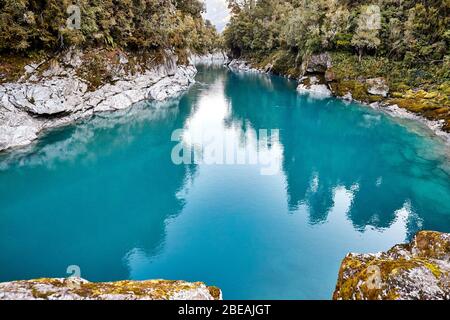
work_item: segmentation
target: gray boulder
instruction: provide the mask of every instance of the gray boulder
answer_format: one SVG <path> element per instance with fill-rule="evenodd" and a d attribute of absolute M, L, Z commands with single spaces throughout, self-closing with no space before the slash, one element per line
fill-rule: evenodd
<path fill-rule="evenodd" d="M 306 60 L 306 64 L 304 66 L 304 71 L 308 72 L 309 73 L 325 73 L 327 69 L 328 69 L 332 67 L 332 60 L 330 54 L 327 52 L 324 53 L 311 55 L 308 60 L 307 58 Z"/>
<path fill-rule="evenodd" d="M 389 87 L 385 79 L 381 77 L 378 78 L 366 79 L 367 88 L 367 91 L 369 94 L 382 96 L 383 97 L 387 97 L 387 96 L 389 92 Z"/>

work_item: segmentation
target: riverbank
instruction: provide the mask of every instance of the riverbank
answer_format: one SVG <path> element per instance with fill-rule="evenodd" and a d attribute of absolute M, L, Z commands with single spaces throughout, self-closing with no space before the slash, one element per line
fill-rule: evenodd
<path fill-rule="evenodd" d="M 316 98 L 337 97 L 349 102 L 355 102 L 386 113 L 395 117 L 415 120 L 423 124 L 448 143 L 450 143 L 450 87 L 441 84 L 438 89 L 426 91 L 419 88 L 411 88 L 405 85 L 398 84 L 394 85 L 379 73 L 371 73 L 375 77 L 371 78 L 366 74 L 357 75 L 355 71 L 355 61 L 349 63 L 349 57 L 325 52 L 321 54 L 311 55 L 303 62 L 300 68 L 293 67 L 294 61 L 280 61 L 275 55 L 262 60 L 249 59 L 233 59 L 227 62 L 227 66 L 231 69 L 247 72 L 274 74 L 297 80 L 298 84 L 297 91 L 301 94 L 307 94 Z"/>
<path fill-rule="evenodd" d="M 122 110 L 128 108 L 134 103 L 144 100 L 163 101 L 176 96 L 187 89 L 195 81 L 196 67 L 189 63 L 180 63 L 177 55 L 169 51 L 153 56 L 140 56 L 118 50 L 104 50 L 100 49 L 85 51 L 72 49 L 47 59 L 35 61 L 24 66 L 22 75 L 16 75 L 14 81 L 4 81 L 0 86 L 0 151 L 29 144 L 39 137 L 40 133 L 47 129 L 67 124 L 100 112 Z M 202 56 L 196 56 L 196 61 L 202 60 Z"/>
<path fill-rule="evenodd" d="M 340 263 L 348 252 L 378 252 L 410 238 L 420 229 L 449 231 L 450 191 L 447 161 L 443 156 L 440 142 L 420 136 L 384 117 L 354 106 L 347 108 L 338 100 L 298 99 L 293 83 L 281 78 L 234 73 L 219 67 L 199 68 L 196 85 L 178 100 L 172 100 L 157 110 L 152 103 L 139 103 L 129 109 L 102 114 L 50 132 L 35 145 L 2 155 L 0 187 L 2 206 L 0 243 L 6 244 L 2 281 L 33 278 L 26 266 L 33 266 L 34 275 L 51 276 L 72 262 L 80 265 L 89 279 L 150 279 L 196 279 L 219 285 L 227 299 L 330 299 L 335 286 Z M 281 157 L 279 173 L 274 177 L 261 176 L 259 167 L 236 165 L 214 166 L 192 165 L 174 165 L 170 155 L 176 142 L 169 140 L 175 128 L 204 136 L 212 126 L 232 138 L 234 145 L 253 146 L 254 128 L 278 128 L 283 134 L 271 145 Z M 251 140 L 241 140 L 246 131 Z"/>
<path fill-rule="evenodd" d="M 73 277 L 67 278 L 47 278 L 24 281 L 16 281 L 0 283 L 0 300 L 222 300 L 222 292 L 218 287 L 208 286 L 201 282 L 194 283 L 182 281 L 155 280 L 141 281 L 125 281 L 98 283 L 93 283 L 81 278 Z"/>

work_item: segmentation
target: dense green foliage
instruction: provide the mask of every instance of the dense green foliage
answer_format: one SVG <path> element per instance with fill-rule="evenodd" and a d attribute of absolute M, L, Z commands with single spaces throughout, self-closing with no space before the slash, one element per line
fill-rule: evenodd
<path fill-rule="evenodd" d="M 41 50 L 54 51 L 65 47 L 74 46 L 86 47 L 99 46 L 119 47 L 130 50 L 187 49 L 201 53 L 209 51 L 215 47 L 218 40 L 218 36 L 213 26 L 202 19 L 201 14 L 205 8 L 200 0 L 80 0 L 76 1 L 62 0 L 0 0 L 0 52 L 28 52 L 34 50 Z M 81 12 L 80 29 L 72 29 L 67 27 L 66 21 L 70 15 L 66 9 L 73 4 L 78 5 Z"/>
<path fill-rule="evenodd" d="M 344 0 L 228 0 L 233 13 L 230 24 L 224 33 L 226 43 L 235 56 L 252 54 L 265 55 L 280 49 L 287 50 L 300 56 L 309 53 L 320 52 L 325 50 L 355 52 L 361 56 L 367 54 L 387 57 L 394 60 L 409 63 L 442 63 L 444 59 L 449 59 L 450 25 L 450 0 L 423 1 L 403 0 L 360 0 L 356 1 Z"/>

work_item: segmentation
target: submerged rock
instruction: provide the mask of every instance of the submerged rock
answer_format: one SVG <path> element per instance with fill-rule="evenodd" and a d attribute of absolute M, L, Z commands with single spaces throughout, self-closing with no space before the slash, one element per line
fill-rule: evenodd
<path fill-rule="evenodd" d="M 409 300 L 450 299 L 450 234 L 428 231 L 420 231 L 409 244 L 397 245 L 386 252 L 375 254 L 348 254 L 342 262 L 335 291 L 332 299 L 341 300 Z"/>
<path fill-rule="evenodd" d="M 79 278 L 72 277 L 63 279 L 53 278 L 47 278 L 34 280 L 0 283 L 0 300 L 222 300 L 222 291 L 216 287 L 207 286 L 201 282 L 192 283 L 181 281 L 153 280 L 143 281 L 125 281 L 101 283 L 92 283 L 86 280 Z"/>

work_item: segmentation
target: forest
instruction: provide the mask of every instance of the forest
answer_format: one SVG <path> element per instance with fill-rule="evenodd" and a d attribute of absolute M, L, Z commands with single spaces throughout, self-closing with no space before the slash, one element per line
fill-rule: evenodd
<path fill-rule="evenodd" d="M 361 57 L 365 54 L 383 56 L 408 63 L 441 63 L 449 58 L 450 24 L 450 0 L 426 1 L 398 0 L 359 1 L 339 0 L 229 0 L 229 6 L 233 13 L 230 24 L 225 32 L 226 43 L 235 55 L 256 54 L 264 55 L 279 49 L 284 49 L 299 54 L 321 52 L 325 50 L 355 52 Z"/>
<path fill-rule="evenodd" d="M 201 13 L 205 10 L 203 2 L 198 0 L 80 0 L 76 1 L 62 0 L 0 0 L 0 53 L 13 53 L 26 54 L 37 51 L 54 52 L 70 47 L 117 47 L 128 50 L 139 51 L 166 49 L 187 49 L 199 53 L 208 52 L 217 46 L 218 36 L 211 23 L 202 19 Z M 75 5 L 79 8 L 80 18 L 79 28 L 67 28 L 67 20 L 70 16 L 70 5 Z"/>

